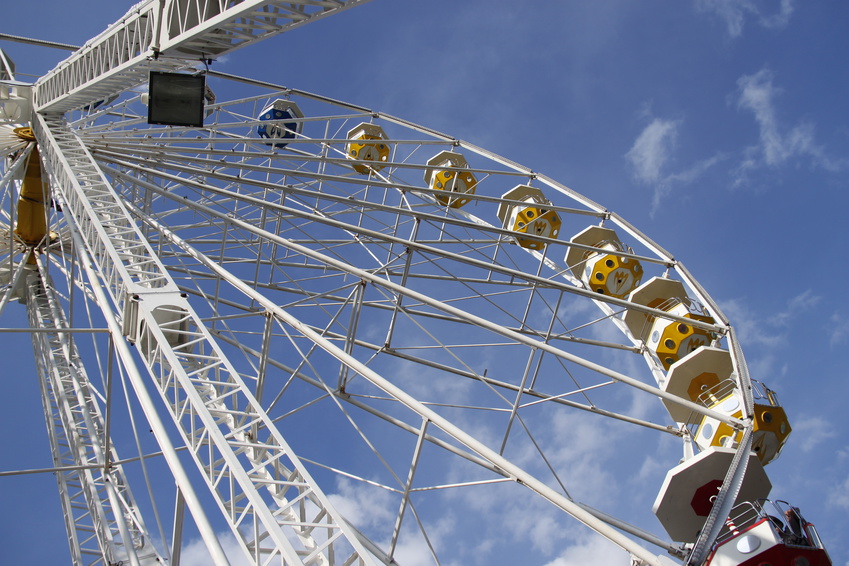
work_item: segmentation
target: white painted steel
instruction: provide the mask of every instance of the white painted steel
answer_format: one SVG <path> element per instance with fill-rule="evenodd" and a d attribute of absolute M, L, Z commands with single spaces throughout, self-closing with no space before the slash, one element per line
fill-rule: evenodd
<path fill-rule="evenodd" d="M 100 277 L 116 310 L 123 316 L 124 334 L 132 338 L 197 464 L 243 548 L 264 562 L 275 557 L 290 562 L 333 564 L 337 552 L 346 562 L 351 555 L 361 564 L 371 563 L 367 554 L 335 512 L 256 401 L 166 271 L 75 132 L 59 121 L 38 118 L 36 131 L 59 197 L 74 220 L 87 250 L 98 266 Z M 317 542 L 310 532 L 318 526 L 326 531 L 328 542 Z M 163 323 L 162 312 L 180 313 L 176 319 Z M 295 534 L 300 543 L 294 545 L 283 529 Z M 244 522 L 253 526 L 247 532 L 239 527 Z M 256 533 L 264 535 L 259 545 Z"/>
<path fill-rule="evenodd" d="M 665 393 L 662 364 L 620 319 L 627 309 L 712 331 L 715 345 L 730 349 L 742 391 L 750 384 L 741 350 L 724 314 L 681 263 L 622 217 L 554 180 L 476 146 L 408 121 L 305 92 L 210 71 L 209 78 L 238 80 L 246 91 L 241 99 L 208 104 L 205 129 L 148 126 L 141 98 L 128 90 L 146 81 L 148 71 L 183 69 L 363 2 L 359 0 L 287 2 L 264 0 L 151 0 L 141 3 L 35 84 L 33 126 L 53 189 L 52 232 L 39 247 L 41 282 L 50 266 L 64 278 L 65 295 L 51 299 L 50 316 L 61 322 L 63 308 L 102 312 L 117 356 L 178 487 L 170 548 L 172 564 L 180 563 L 183 506 L 189 510 L 216 566 L 228 563 L 215 526 L 226 523 L 250 564 L 393 564 L 416 544 L 437 563 L 454 561 L 450 548 L 466 541 L 440 542 L 439 514 L 458 513 L 464 521 L 481 521 L 466 504 L 449 509 L 454 491 L 493 499 L 513 497 L 517 488 L 528 506 L 543 500 L 625 549 L 638 564 L 669 564 L 638 542 L 647 542 L 681 560 L 689 551 L 620 517 L 618 508 L 598 510 L 580 500 L 589 496 L 567 480 L 570 463 L 557 457 L 571 430 L 552 430 L 551 423 L 578 414 L 617 431 L 622 459 L 644 458 L 640 445 L 681 437 L 688 455 L 695 422 L 671 423 L 657 396 L 747 432 L 691 559 L 701 562 L 746 472 L 739 462 L 751 439 L 751 395 L 741 420 Z M 700 322 L 588 290 L 564 263 L 569 237 L 595 222 L 616 229 L 648 273 L 679 279 L 715 322 Z M 543 251 L 524 251 L 494 217 L 504 192 L 522 183 L 541 188 L 564 223 L 561 240 L 542 238 Z M 445 209 L 422 179 L 428 160 L 441 151 L 462 152 L 478 185 L 463 209 Z M 382 126 L 391 157 L 365 175 L 356 172 L 346 151 L 345 132 L 363 122 Z M 295 100 L 303 111 L 302 130 L 283 147 L 271 148 L 257 131 L 259 112 L 278 98 Z M 14 282 L 28 270 L 12 232 L 19 160 L 3 171 L 6 248 L 0 250 L 4 281 Z M 109 549 L 97 560 L 117 562 L 114 540 L 132 540 L 141 520 L 113 527 L 91 526 L 97 537 L 72 541 L 74 557 L 90 554 L 94 541 Z M 84 478 L 80 492 L 98 484 L 85 461 L 57 460 L 62 497 L 70 510 L 72 486 L 61 478 Z M 32 321 L 44 375 L 69 368 L 51 352 L 56 333 Z M 50 288 L 31 278 L 29 309 L 43 320 Z M 89 417 L 81 441 L 63 440 L 79 452 L 107 434 Z M 122 505 L 122 490 L 107 490 L 98 504 Z M 343 518 L 333 501 L 349 506 L 354 498 L 364 507 Z M 180 446 L 173 446 L 161 413 L 177 428 Z M 631 399 L 650 400 L 660 410 L 642 412 Z M 144 566 L 148 557 L 127 552 L 127 561 Z M 93 103 L 121 94 L 113 104 L 95 108 Z M 54 447 L 69 435 L 55 429 Z M 2 296 L 3 307 L 14 297 L 11 287 Z M 82 402 L 94 416 L 98 400 Z"/>
<path fill-rule="evenodd" d="M 32 334 L 49 437 L 55 468 L 73 468 L 55 472 L 68 533 L 73 565 L 83 565 L 128 563 L 134 566 L 151 566 L 164 562 L 155 548 L 138 510 L 121 466 L 114 463 L 120 461 L 114 448 L 104 444 L 106 429 L 100 409 L 91 392 L 88 378 L 71 334 L 65 331 L 68 327 L 43 261 L 28 271 L 26 300 L 31 327 L 44 331 Z"/>
<path fill-rule="evenodd" d="M 139 102 L 131 98 L 110 110 L 90 113 L 80 118 L 82 141 L 121 196 L 173 281 L 201 307 L 196 324 L 205 324 L 220 346 L 247 363 L 242 375 L 271 419 L 295 419 L 299 414 L 323 414 L 334 405 L 348 422 L 357 423 L 350 411 L 362 409 L 410 435 L 417 444 L 396 488 L 344 469 L 345 462 L 320 467 L 399 494 L 391 539 L 401 536 L 407 512 L 434 481 L 422 443 L 437 446 L 529 488 L 651 565 L 659 560 L 620 532 L 657 544 L 663 539 L 615 518 L 616 512 L 595 511 L 550 488 L 500 455 L 517 438 L 508 425 L 495 446 L 487 446 L 435 411 L 399 386 L 378 360 L 392 360 L 479 383 L 501 401 L 474 409 L 503 412 L 511 423 L 542 405 L 578 408 L 650 430 L 687 437 L 687 432 L 603 407 L 604 390 L 619 382 L 653 397 L 670 397 L 653 383 L 665 375 L 652 355 L 647 354 L 649 373 L 639 378 L 612 369 L 593 354 L 571 354 L 574 347 L 642 356 L 644 352 L 617 317 L 626 307 L 692 324 L 658 310 L 591 293 L 579 286 L 562 263 L 564 243 L 550 239 L 544 252 L 527 253 L 511 243 L 510 233 L 488 222 L 486 216 L 436 207 L 434 193 L 419 181 L 431 155 L 445 149 L 473 151 L 470 170 L 485 183 L 498 187 L 537 181 L 547 193 L 569 197 L 552 205 L 578 231 L 589 221 L 608 221 L 642 246 L 633 256 L 649 268 L 679 276 L 693 295 L 703 299 L 704 291 L 677 262 L 629 224 L 573 191 L 468 144 L 389 116 L 288 89 L 213 105 L 204 130 L 144 127 Z M 363 176 L 354 174 L 342 150 L 349 124 L 376 119 L 389 133 L 393 154 L 385 169 Z M 274 152 L 256 134 L 258 112 L 277 97 L 293 97 L 306 112 L 304 133 Z M 475 370 L 463 351 L 505 350 L 509 344 L 526 349 L 520 380 L 494 379 Z M 581 300 L 602 308 L 601 313 L 568 331 L 556 304 Z M 294 389 L 292 378 L 316 387 L 318 397 L 281 412 L 281 396 Z M 554 358 L 576 385 L 544 394 L 533 383 L 545 382 Z M 470 194 L 472 212 L 498 207 L 500 188 Z M 580 330 L 605 325 L 623 331 L 622 341 L 581 336 Z M 399 403 L 422 419 L 416 424 L 380 404 Z M 609 380 L 594 384 L 575 377 L 568 364 Z M 726 341 L 727 324 L 694 323 Z M 422 423 L 432 423 L 452 439 L 447 443 L 422 431 Z M 551 313 L 541 328 L 532 326 L 536 302 Z M 417 325 L 433 345 L 410 344 L 409 331 Z M 358 390 L 362 379 L 380 388 L 386 402 Z M 466 336 L 445 341 L 439 334 L 453 327 L 470 329 Z M 678 399 L 696 414 L 715 414 L 707 408 Z M 282 372 L 289 377 L 283 390 L 272 393 L 274 386 Z M 380 560 L 391 560 L 396 543 L 392 542 Z M 735 419 L 719 417 L 738 429 L 748 425 Z M 448 400 L 443 405 L 461 411 L 465 404 Z M 577 397 L 593 398 L 586 406 L 574 401 Z M 672 543 L 661 547 L 681 557 Z M 501 302 L 520 292 L 524 298 Z M 375 323 L 386 331 L 374 335 Z M 413 521 L 426 530 L 414 512 Z M 313 407 L 330 405 L 319 413 Z"/>
<path fill-rule="evenodd" d="M 117 355 L 127 376 L 133 387 L 136 399 L 141 406 L 169 468 L 169 471 L 175 482 L 181 499 L 191 511 L 196 525 L 214 566 L 229 566 L 229 561 L 226 556 L 215 531 L 211 525 L 166 429 L 149 394 L 145 383 L 128 343 L 120 338 L 122 334 L 121 325 L 113 310 L 109 308 L 110 302 L 100 282 L 100 276 L 88 254 L 78 251 L 75 258 L 90 284 L 90 294 L 93 302 L 101 311 L 111 334 Z M 69 236 L 76 250 L 83 250 L 85 245 L 76 226 L 70 221 L 68 228 Z M 172 547 L 172 560 L 177 549 Z M 175 513 L 175 517 L 182 512 L 179 508 Z M 178 563 L 180 554 L 176 554 Z"/>
<path fill-rule="evenodd" d="M 369 0 L 303 0 L 296 3 L 273 0 L 146 0 L 135 5 L 121 19 L 70 56 L 36 83 L 34 97 L 35 111 L 61 113 L 100 101 L 146 82 L 149 71 L 173 71 L 189 67 L 310 22 L 362 4 Z"/>

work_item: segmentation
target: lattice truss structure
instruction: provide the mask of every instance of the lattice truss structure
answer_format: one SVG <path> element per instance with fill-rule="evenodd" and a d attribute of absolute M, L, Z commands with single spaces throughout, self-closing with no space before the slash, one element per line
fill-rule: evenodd
<path fill-rule="evenodd" d="M 739 383 L 748 383 L 744 362 L 723 313 L 679 262 L 622 218 L 556 181 L 464 142 L 396 118 L 300 91 L 239 79 L 244 98 L 206 104 L 204 128 L 148 126 L 143 95 L 129 90 L 154 70 L 189 68 L 195 56 L 210 58 L 358 2 L 165 2 L 143 3 L 37 83 L 32 126 L 51 187 L 46 208 L 50 230 L 37 246 L 24 246 L 12 234 L 18 175 L 32 146 L 10 148 L 4 178 L 3 308 L 18 293 L 28 304 L 40 372 L 55 461 L 67 516 L 75 564 L 179 562 L 183 509 L 188 510 L 216 565 L 228 563 L 216 531 L 226 524 L 252 564 L 391 564 L 409 548 L 448 562 L 461 534 L 442 531 L 447 514 L 462 522 L 487 521 L 488 507 L 474 501 L 536 501 L 588 525 L 646 564 L 665 564 L 656 554 L 686 555 L 679 546 L 616 517 L 617 509 L 596 509 L 561 454 L 574 422 L 599 422 L 624 443 L 616 445 L 622 459 L 641 460 L 644 446 L 682 439 L 691 453 L 696 423 L 706 415 L 740 432 L 750 424 L 663 390 L 667 366 L 623 318 L 628 313 L 690 326 L 732 353 Z M 143 412 L 177 491 L 172 535 L 154 549 L 108 436 L 114 374 L 119 375 L 132 399 L 128 413 Z M 673 278 L 702 309 L 702 319 L 596 292 L 576 277 L 596 246 L 567 241 L 592 224 L 614 229 L 631 246 L 617 255 L 638 262 L 649 277 Z M 546 196 L 533 210 L 562 220 L 561 234 L 518 232 L 498 217 L 528 202 L 501 197 L 517 187 L 530 187 Z M 102 379 L 89 380 L 71 331 L 89 323 L 99 345 L 85 347 Z M 746 463 L 726 477 L 719 499 L 741 483 Z M 682 407 L 691 417 L 675 423 L 656 398 Z M 260 118 L 274 105 L 292 110 L 283 123 Z M 464 177 L 463 207 L 443 182 Z M 747 454 L 752 439 L 745 433 L 738 452 Z M 119 94 L 109 105 L 91 102 Z M 708 527 L 699 545 L 717 534 Z"/>
<path fill-rule="evenodd" d="M 180 69 L 199 59 L 212 59 L 272 36 L 364 3 L 369 0 L 308 0 L 296 3 L 265 0 L 147 0 L 137 4 L 121 19 L 100 35 L 90 40 L 77 52 L 38 81 L 39 85 L 34 94 L 35 108 L 41 112 L 63 112 L 104 100 L 133 86 L 146 82 L 149 71 Z"/>
<path fill-rule="evenodd" d="M 62 506 L 71 542 L 72 561 L 76 564 L 96 562 L 117 563 L 133 553 L 143 563 L 156 563 L 162 560 L 147 534 L 146 528 L 130 491 L 115 449 L 108 442 L 103 417 L 73 339 L 44 262 L 40 260 L 36 271 L 27 275 L 27 309 L 31 327 L 39 331 L 32 334 L 42 393 L 48 428 L 55 467 L 68 469 L 57 476 Z M 132 549 L 122 548 L 129 543 Z"/>

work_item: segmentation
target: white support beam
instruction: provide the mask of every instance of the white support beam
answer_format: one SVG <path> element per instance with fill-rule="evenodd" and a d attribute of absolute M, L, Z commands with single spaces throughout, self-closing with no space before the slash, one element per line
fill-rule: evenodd
<path fill-rule="evenodd" d="M 96 265 L 105 290 L 111 297 L 115 316 L 123 316 L 123 331 L 134 344 L 196 465 L 245 554 L 258 563 L 314 564 L 318 565 L 353 564 L 362 566 L 376 563 L 350 527 L 343 521 L 293 452 L 171 278 L 108 181 L 74 132 L 59 117 L 38 117 L 34 125 L 40 147 L 61 199 L 65 216 L 70 216 L 84 247 Z M 159 418 L 144 409 L 149 419 Z"/>
<path fill-rule="evenodd" d="M 69 541 L 72 563 L 76 565 L 129 563 L 134 566 L 156 566 L 165 563 L 153 545 L 134 500 L 121 466 L 116 464 L 118 457 L 113 448 L 104 444 L 106 429 L 72 336 L 64 330 L 69 326 L 44 268 L 43 259 L 39 257 L 39 266 L 28 274 L 26 303 L 31 327 L 44 331 L 32 335 L 54 465 L 65 469 L 56 473 Z"/>
<path fill-rule="evenodd" d="M 61 113 L 80 108 L 145 83 L 151 70 L 170 71 L 187 68 L 201 60 L 213 59 L 280 33 L 364 3 L 369 0 L 302 0 L 296 3 L 271 0 L 147 0 L 136 5 L 123 17 L 105 31 L 91 40 L 39 80 L 35 86 L 34 101 L 35 111 L 42 113 Z"/>
<path fill-rule="evenodd" d="M 660 559 L 613 527 L 606 521 L 514 464 L 397 386 L 362 362 L 351 356 L 340 347 L 281 307 L 251 288 L 213 260 L 192 247 L 164 226 L 157 226 L 162 234 L 246 296 L 250 297 L 269 312 L 368 381 L 418 415 L 423 418 L 419 441 L 423 439 L 427 422 L 432 424 L 490 464 L 504 477 L 523 485 L 619 546 L 642 560 L 644 564 L 652 566 L 664 566 Z M 308 250 L 280 237 L 265 232 L 264 237 L 286 246 L 297 247 L 302 255 L 311 255 L 329 265 L 344 269 L 343 265 L 317 252 L 313 254 Z M 381 284 L 400 292 L 403 290 L 366 272 L 349 266 L 347 270 L 353 275 L 376 284 Z M 523 338 L 486 321 L 478 320 L 479 324 L 523 342 Z M 436 304 L 431 299 L 409 291 L 416 299 L 429 304 Z M 247 230 L 254 228 L 234 219 L 229 219 L 233 224 Z M 138 180 L 134 181 L 154 191 L 154 185 Z M 547 344 L 536 343 L 537 347 L 548 350 Z M 442 309 L 460 312 L 445 305 L 440 305 Z M 212 214 L 211 210 L 203 208 L 206 214 Z M 199 210 L 202 205 L 194 204 Z"/>
<path fill-rule="evenodd" d="M 543 351 L 663 399 L 675 402 L 698 414 L 709 416 L 742 431 L 747 425 L 739 420 L 667 392 L 617 371 L 613 370 L 541 341 L 457 308 L 399 284 L 386 280 L 380 275 L 350 265 L 342 261 L 246 222 L 233 218 L 200 203 L 191 203 L 192 207 L 210 218 L 214 217 L 246 232 L 254 233 L 266 240 L 294 251 L 298 254 L 316 260 L 319 264 L 326 265 L 388 290 L 397 295 L 403 295 L 455 318 L 486 329 L 514 341 Z M 171 194 L 151 182 L 133 177 L 116 169 L 106 167 L 112 175 L 166 198 L 176 198 Z M 433 248 L 434 253 L 447 257 L 451 257 L 468 264 L 483 264 L 479 261 Z M 676 320 L 676 317 L 665 312 L 622 301 L 626 305 L 657 315 Z M 387 240 L 394 240 L 411 248 L 428 249 L 424 245 L 394 236 L 380 235 Z M 160 174 L 160 178 L 171 178 L 189 186 L 192 181 Z M 596 293 L 576 288 L 575 293 L 595 297 Z M 537 280 L 547 284 L 551 282 L 525 274 L 524 279 L 531 281 Z M 239 196 L 242 202 L 256 202 L 251 197 Z M 212 186 L 204 186 L 205 190 L 212 192 L 221 191 Z M 374 233 L 364 228 L 358 228 L 359 232 L 365 234 Z M 321 219 L 323 223 L 333 224 L 333 219 Z M 680 319 L 691 324 L 693 319 Z M 273 312 L 274 308 L 266 307 Z"/>

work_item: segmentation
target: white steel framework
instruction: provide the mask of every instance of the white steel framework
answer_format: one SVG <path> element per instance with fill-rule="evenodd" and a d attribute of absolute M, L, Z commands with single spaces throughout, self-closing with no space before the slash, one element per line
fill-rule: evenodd
<path fill-rule="evenodd" d="M 31 327 L 39 331 L 32 334 L 49 437 L 57 473 L 60 497 L 71 543 L 73 565 L 94 564 L 108 565 L 124 562 L 136 565 L 150 565 L 162 562 L 145 527 L 125 478 L 114 446 L 104 443 L 108 436 L 100 410 L 89 386 L 89 381 L 50 280 L 44 270 L 44 263 L 40 263 L 27 277 L 27 308 Z"/>
<path fill-rule="evenodd" d="M 90 41 L 38 81 L 35 97 L 36 109 L 41 112 L 63 112 L 88 105 L 146 82 L 150 70 L 179 70 L 198 60 L 213 59 L 237 49 L 310 22 L 364 3 L 369 0 L 306 0 L 295 3 L 269 0 L 145 0 L 132 7 L 125 16 L 101 34 Z"/>
<path fill-rule="evenodd" d="M 362 1 L 154 0 L 141 3 L 44 77 L 34 86 L 32 125 L 50 190 L 43 201 L 49 232 L 35 245 L 14 234 L 21 171 L 32 146 L 10 136 L 2 172 L 4 227 L 0 313 L 14 297 L 27 302 L 53 449 L 75 564 L 180 562 L 183 509 L 188 510 L 215 564 L 229 563 L 217 532 L 225 524 L 251 564 L 394 564 L 416 550 L 436 564 L 454 562 L 458 534 L 442 530 L 443 519 L 455 512 L 462 521 L 492 521 L 482 500 L 546 504 L 538 523 L 567 514 L 621 547 L 639 564 L 664 565 L 672 558 L 701 565 L 743 482 L 751 439 L 752 396 L 745 361 L 726 317 L 684 266 L 623 218 L 560 183 L 468 143 L 397 118 L 301 91 L 211 72 L 207 77 L 241 84 L 242 98 L 206 104 L 204 128 L 148 126 L 143 96 L 129 90 L 146 81 L 150 70 L 180 70 L 357 4 Z M 692 456 L 695 425 L 705 415 L 744 435 L 698 541 L 686 547 L 649 532 L 642 521 L 599 507 L 558 453 L 576 419 L 599 424 L 629 442 L 616 446 L 623 458 L 637 458 L 640 444 L 683 440 L 685 457 Z M 88 325 L 104 328 L 110 344 L 92 355 L 101 375 L 117 367 L 150 427 L 177 491 L 172 538 L 154 549 L 110 442 L 111 391 L 89 381 L 70 331 L 85 323 L 65 312 L 93 312 Z M 732 353 L 737 387 L 746 393 L 740 419 L 664 391 L 664 364 L 625 323 L 627 311 L 692 326 Z M 591 224 L 612 228 L 633 247 L 621 255 L 641 263 L 648 276 L 677 280 L 704 309 L 704 321 L 593 291 L 576 278 L 565 259 L 569 251 L 594 249 L 565 239 Z M 559 238 L 527 234 L 535 249 L 518 246 L 515 232 L 498 223 L 496 210 L 524 204 L 499 196 L 519 185 L 542 190 L 565 227 Z M 444 172 L 474 177 L 464 208 L 453 208 L 430 178 L 439 152 L 463 154 L 464 167 L 446 166 Z M 260 115 L 277 101 L 295 102 L 304 115 L 287 118 L 285 142 L 262 133 Z M 381 161 L 353 153 L 348 131 L 380 131 Z M 674 423 L 664 411 L 641 411 L 642 401 L 659 398 L 686 408 L 693 417 Z M 500 525 L 514 536 L 528 526 Z"/>

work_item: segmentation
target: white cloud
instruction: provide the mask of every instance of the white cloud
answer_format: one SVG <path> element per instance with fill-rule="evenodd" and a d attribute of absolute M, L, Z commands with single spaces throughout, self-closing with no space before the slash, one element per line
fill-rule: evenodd
<path fill-rule="evenodd" d="M 780 132 L 777 118 L 775 114 L 774 99 L 781 91 L 773 86 L 773 73 L 767 69 L 763 69 L 754 74 L 741 77 L 737 82 L 739 91 L 738 107 L 751 110 L 754 114 L 760 129 L 761 150 L 766 164 L 775 165 L 785 160 L 802 144 L 810 144 L 810 127 L 798 128 L 785 137 Z"/>
<path fill-rule="evenodd" d="M 822 297 L 813 294 L 812 290 L 806 290 L 788 300 L 784 309 L 775 313 L 766 319 L 751 311 L 742 300 L 733 299 L 722 303 L 721 307 L 731 320 L 738 321 L 735 326 L 739 338 L 745 342 L 755 343 L 772 348 L 778 348 L 786 339 L 786 330 L 792 327 L 791 323 L 797 316 L 814 308 L 819 302 Z"/>
<path fill-rule="evenodd" d="M 848 318 L 835 311 L 830 318 L 831 324 L 831 328 L 829 333 L 830 339 L 830 345 L 833 347 L 841 343 L 846 341 L 849 336 L 849 320 Z"/>
<path fill-rule="evenodd" d="M 640 134 L 626 155 L 633 167 L 636 179 L 642 183 L 653 184 L 661 181 L 664 168 L 676 146 L 680 121 L 655 118 Z"/>
<path fill-rule="evenodd" d="M 712 166 L 725 158 L 725 154 L 717 154 L 712 157 L 699 161 L 687 170 L 677 173 L 671 174 L 667 177 L 667 181 L 682 184 L 688 184 L 694 181 Z"/>
<path fill-rule="evenodd" d="M 372 539 L 383 550 L 389 550 L 392 530 L 398 508 L 398 499 L 392 493 L 341 477 L 337 482 L 337 493 L 327 495 L 335 509 L 349 522 L 354 525 Z M 422 566 L 434 564 L 432 553 L 417 524 L 413 511 L 408 508 L 398 541 L 393 556 L 406 566 Z M 455 517 L 450 513 L 443 513 L 437 520 L 425 519 L 428 539 L 438 549 L 445 546 L 443 539 L 455 533 L 457 527 Z"/>
<path fill-rule="evenodd" d="M 393 498 L 390 492 L 367 486 L 341 477 L 337 482 L 337 493 L 329 494 L 328 498 L 335 509 L 352 524 L 356 525 L 361 530 L 378 525 L 392 520 L 394 507 L 392 503 Z"/>
<path fill-rule="evenodd" d="M 182 551 L 180 561 L 181 566 L 207 566 L 213 562 L 204 543 L 201 539 L 196 539 L 185 545 Z M 232 566 L 247 566 L 251 563 L 245 555 L 235 538 L 231 533 L 218 533 L 217 537 L 231 565 Z"/>
<path fill-rule="evenodd" d="M 714 13 L 725 21 L 728 33 L 732 37 L 739 37 L 742 33 L 746 19 L 750 17 L 754 18 L 761 26 L 772 29 L 784 28 L 788 23 L 794 9 L 792 0 L 779 0 L 777 8 L 772 8 L 777 2 L 760 2 L 756 0 L 696 0 L 697 8 L 705 12 L 710 12 Z M 770 6 L 761 8 L 765 3 Z"/>
<path fill-rule="evenodd" d="M 400 536 L 400 541 L 393 556 L 398 559 L 398 563 L 408 566 L 428 566 L 434 563 L 433 556 L 426 540 L 417 532 L 411 536 L 410 532 L 417 527 L 411 526 L 412 519 L 404 530 L 409 534 Z M 455 533 L 457 526 L 452 516 L 444 516 L 428 526 L 428 538 L 437 550 L 444 545 L 443 538 Z M 388 548 L 388 541 L 381 546 Z"/>
<path fill-rule="evenodd" d="M 834 497 L 830 501 L 837 506 L 849 509 L 849 478 L 847 478 L 841 485 L 837 486 L 835 492 Z"/>
<path fill-rule="evenodd" d="M 677 144 L 678 132 L 680 121 L 655 119 L 640 133 L 625 158 L 633 165 L 635 179 L 644 184 L 654 186 L 654 195 L 652 203 L 652 214 L 657 210 L 661 201 L 671 190 L 669 179 L 665 178 L 664 170 Z"/>
<path fill-rule="evenodd" d="M 476 550 L 494 557 L 513 545 L 529 543 L 533 550 L 549 557 L 555 557 L 565 546 L 584 541 L 588 532 L 584 527 L 577 525 L 558 508 L 520 485 L 511 482 L 506 484 L 484 485 L 474 489 L 444 492 L 446 497 L 461 499 L 463 508 L 475 511 Z M 548 460 L 572 497 L 598 508 L 610 508 L 621 496 L 621 484 L 614 479 L 623 454 L 622 446 L 634 440 L 621 434 L 615 423 L 581 413 L 553 410 L 545 414 L 546 430 L 535 430 L 537 441 L 545 447 Z M 508 456 L 514 463 L 555 487 L 546 466 L 531 447 L 523 445 L 522 450 L 512 450 Z M 619 550 L 620 564 L 627 564 L 627 555 Z M 565 558 L 577 559 L 572 553 Z M 584 563 L 600 563 L 590 560 Z"/>
<path fill-rule="evenodd" d="M 526 488 L 512 482 L 508 484 L 484 485 L 471 490 L 461 490 L 445 492 L 446 496 L 454 500 L 453 508 L 457 508 L 456 503 L 461 500 L 460 507 L 475 512 L 457 518 L 451 534 L 460 552 L 459 557 L 467 556 L 466 564 L 480 564 L 492 562 L 506 563 L 508 555 L 512 555 L 519 548 L 527 548 L 529 553 L 538 553 L 549 557 L 578 535 L 583 535 L 584 529 L 573 522 L 559 509 L 547 501 L 535 495 Z M 475 536 L 469 537 L 461 528 L 470 524 Z M 474 516 L 472 523 L 467 520 Z"/>
<path fill-rule="evenodd" d="M 606 419 L 588 418 L 585 414 L 557 411 L 551 416 L 551 430 L 557 437 L 557 446 L 547 451 L 547 456 L 572 496 L 591 505 L 602 507 L 616 501 L 619 496 L 619 488 L 613 477 L 614 466 L 609 465 L 616 461 L 618 444 L 624 440 L 618 433 L 614 423 Z M 562 435 L 561 431 L 569 431 Z"/>
<path fill-rule="evenodd" d="M 812 290 L 808 289 L 788 301 L 785 309 L 777 313 L 770 318 L 770 322 L 774 325 L 780 327 L 786 327 L 797 315 L 810 310 L 818 304 L 821 298 L 820 296 L 814 295 Z"/>
<path fill-rule="evenodd" d="M 812 309 L 819 303 L 820 297 L 807 290 L 788 300 L 785 308 L 767 317 L 762 316 L 749 308 L 744 300 L 734 299 L 722 302 L 721 307 L 730 320 L 734 320 L 737 337 L 742 343 L 761 347 L 758 356 L 747 359 L 749 372 L 752 377 L 759 380 L 766 376 L 771 376 L 771 384 L 774 384 L 775 378 L 783 374 L 786 368 L 776 367 L 781 348 L 786 344 L 794 327 L 793 322 L 799 315 Z"/>
<path fill-rule="evenodd" d="M 795 439 L 804 439 L 801 445 L 802 451 L 806 453 L 810 452 L 818 445 L 838 436 L 838 434 L 826 419 L 819 417 L 809 417 L 794 420 L 792 424 Z"/>
<path fill-rule="evenodd" d="M 776 167 L 793 158 L 806 157 L 810 159 L 813 165 L 831 171 L 837 171 L 843 164 L 828 157 L 823 147 L 815 142 L 815 128 L 812 123 L 803 121 L 791 128 L 784 126 L 778 118 L 775 107 L 775 98 L 781 94 L 781 89 L 774 86 L 774 74 L 768 69 L 764 68 L 754 74 L 741 77 L 737 82 L 738 88 L 737 107 L 752 112 L 759 127 L 759 143 L 746 149 L 743 161 L 738 169 L 736 185 L 746 182 L 746 172 L 765 166 Z"/>
<path fill-rule="evenodd" d="M 690 184 L 716 163 L 725 157 L 719 154 L 707 159 L 699 161 L 684 171 L 669 173 L 667 169 L 676 148 L 681 121 L 656 118 L 641 132 L 625 156 L 633 167 L 635 180 L 643 184 L 653 186 L 654 190 L 652 213 L 656 212 L 663 198 L 668 195 L 675 186 Z"/>
<path fill-rule="evenodd" d="M 662 460 L 654 457 L 646 457 L 636 474 L 634 479 L 647 485 L 658 482 L 658 478 L 664 478 L 670 469 L 670 462 L 666 460 Z"/>
<path fill-rule="evenodd" d="M 629 556 L 625 551 L 598 535 L 594 533 L 584 537 L 575 545 L 569 547 L 556 558 L 544 566 L 584 566 L 590 564 L 597 566 L 626 566 L 629 562 Z"/>

